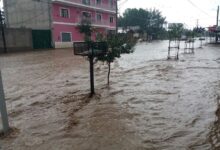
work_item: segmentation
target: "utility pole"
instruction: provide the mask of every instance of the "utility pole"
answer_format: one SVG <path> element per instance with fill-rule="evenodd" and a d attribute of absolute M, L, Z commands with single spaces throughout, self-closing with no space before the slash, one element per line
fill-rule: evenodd
<path fill-rule="evenodd" d="M 51 34 L 51 44 L 52 48 L 55 48 L 54 40 L 53 35 L 53 27 L 52 23 L 53 25 L 52 14 L 52 4 L 51 0 L 48 0 L 48 11 L 49 17 L 48 15 L 49 19 L 49 27 L 51 31 L 50 30 Z"/>
<path fill-rule="evenodd" d="M 7 25 L 7 27 L 10 27 L 8 26 L 9 25 L 8 22 L 9 22 L 9 19 L 8 19 L 8 3 L 7 0 L 2 0 L 3 1 L 4 16 L 6 16 L 4 17 L 5 18 L 5 25 Z M 1 1 L 1 0 L 0 0 Z"/>
<path fill-rule="evenodd" d="M 196 24 L 197 30 L 199 27 L 199 19 L 197 19 Z"/>
<path fill-rule="evenodd" d="M 218 28 L 218 23 L 219 25 L 218 21 L 219 23 L 219 7 L 218 5 L 217 12 L 217 17 L 216 24 L 216 28 Z M 216 44 L 218 41 L 218 33 L 216 31 Z"/>
<path fill-rule="evenodd" d="M 2 35 L 4 49 L 4 53 L 7 53 L 7 49 L 5 35 L 4 27 L 3 18 L 3 13 L 0 9 L 0 24 L 1 28 L 0 26 Z"/>
<path fill-rule="evenodd" d="M 116 0 L 116 35 L 118 32 L 118 0 Z"/>
<path fill-rule="evenodd" d="M 91 93 L 90 94 L 91 98 L 95 93 L 94 82 L 94 44 L 91 40 L 90 42 L 88 42 L 89 51 L 89 55 L 90 69 L 90 87 Z"/>
<path fill-rule="evenodd" d="M 2 79 L 1 74 L 1 69 L 0 71 L 0 109 L 2 121 L 3 129 L 4 134 L 5 134 L 9 131 L 9 127 L 8 118 L 6 105 L 5 101 L 5 97 L 3 87 Z"/>

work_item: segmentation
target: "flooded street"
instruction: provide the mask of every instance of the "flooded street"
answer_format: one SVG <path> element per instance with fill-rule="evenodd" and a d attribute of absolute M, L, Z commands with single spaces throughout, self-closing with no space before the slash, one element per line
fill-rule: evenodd
<path fill-rule="evenodd" d="M 195 48 L 195 54 L 183 54 L 183 49 L 180 52 L 180 61 L 171 60 L 167 61 L 167 53 L 168 41 L 159 41 L 150 43 L 139 43 L 135 48 L 135 53 L 124 55 L 113 64 L 110 80 L 110 87 L 107 87 L 107 66 L 100 63 L 95 64 L 95 77 L 96 97 L 89 98 L 90 87 L 89 82 L 89 64 L 85 57 L 73 56 L 72 50 L 60 50 L 40 51 L 2 55 L 0 57 L 0 64 L 4 85 L 10 124 L 14 131 L 8 136 L 0 139 L 0 149 L 5 150 L 27 150 L 31 149 L 44 150 L 52 149 L 57 150 L 163 150 L 199 150 L 220 149 L 220 48 L 212 45 L 208 45 L 201 49 Z M 199 43 L 195 45 L 198 47 Z M 183 42 L 181 46 L 183 48 Z"/>

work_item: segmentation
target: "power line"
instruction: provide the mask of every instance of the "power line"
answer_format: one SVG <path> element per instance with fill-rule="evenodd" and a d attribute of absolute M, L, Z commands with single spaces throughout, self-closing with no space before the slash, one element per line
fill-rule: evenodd
<path fill-rule="evenodd" d="M 129 1 L 127 0 L 125 0 L 119 4 L 119 7 L 121 7 Z"/>
<path fill-rule="evenodd" d="M 191 0 L 187 0 L 192 6 L 196 8 L 203 13 L 210 17 L 211 17 L 208 13 L 199 7 L 193 2 Z"/>

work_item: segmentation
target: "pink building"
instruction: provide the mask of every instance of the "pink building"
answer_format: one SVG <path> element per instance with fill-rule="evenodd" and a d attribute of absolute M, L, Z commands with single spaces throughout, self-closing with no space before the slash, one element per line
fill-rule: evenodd
<path fill-rule="evenodd" d="M 92 40 L 96 40 L 97 35 L 100 34 L 106 35 L 108 32 L 115 31 L 116 27 L 116 1 L 114 0 L 52 0 L 51 10 L 52 18 L 51 16 L 52 22 L 52 31 L 53 39 L 56 48 L 72 47 L 73 42 L 85 41 L 84 40 L 84 35 L 80 34 L 77 28 L 77 26 L 81 21 L 84 18 L 91 20 L 92 25 L 95 31 L 92 36 Z"/>
<path fill-rule="evenodd" d="M 103 34 L 107 34 L 108 32 L 115 31 L 116 27 L 116 0 L 9 0 L 3 0 L 6 19 L 6 24 L 8 28 L 27 28 L 33 30 L 32 40 L 34 49 L 51 48 L 51 46 L 55 46 L 55 48 L 59 48 L 72 47 L 73 42 L 84 41 L 83 35 L 79 33 L 77 29 L 77 25 L 79 25 L 82 19 L 88 19 L 91 21 L 93 28 L 96 32 L 92 36 L 94 41 L 99 33 Z"/>

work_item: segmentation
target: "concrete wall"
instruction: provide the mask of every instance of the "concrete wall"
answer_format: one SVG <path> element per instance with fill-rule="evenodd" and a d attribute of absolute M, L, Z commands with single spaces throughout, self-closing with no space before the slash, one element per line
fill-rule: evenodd
<path fill-rule="evenodd" d="M 4 4 L 4 7 L 6 15 L 6 22 L 8 27 L 13 28 L 18 28 L 22 27 L 36 29 L 50 29 L 49 5 L 48 1 L 49 3 L 50 0 L 40 0 L 36 1 L 32 0 L 3 0 Z"/>
<path fill-rule="evenodd" d="M 9 52 L 16 51 L 21 51 L 30 50 L 34 49 L 32 47 L 32 30 L 30 29 L 16 29 L 10 28 L 12 29 L 5 29 L 5 33 L 6 41 L 8 49 Z M 3 45 L 2 34 L 0 31 L 0 52 L 3 52 Z"/>

